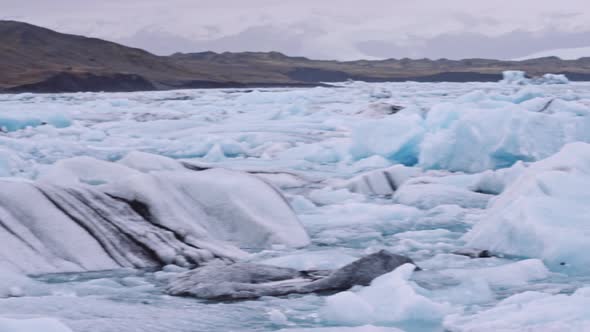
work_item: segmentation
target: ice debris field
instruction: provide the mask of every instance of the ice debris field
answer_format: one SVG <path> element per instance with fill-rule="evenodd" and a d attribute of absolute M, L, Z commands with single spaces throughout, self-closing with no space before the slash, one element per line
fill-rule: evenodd
<path fill-rule="evenodd" d="M 197 90 L 138 93 L 21 94 L 0 96 L 0 332 L 225 331 L 347 332 L 590 331 L 590 103 L 590 83 L 571 83 L 558 74 L 530 80 L 520 72 L 508 72 L 499 83 L 376 83 L 350 82 L 309 89 Z M 323 270 L 337 270 L 356 260 L 383 250 L 410 258 L 419 269 L 409 262 L 351 289 L 272 296 L 279 289 L 300 289 L 323 282 Z M 287 274 L 289 285 L 280 279 L 261 285 L 255 281 L 275 274 Z M 220 295 L 243 301 L 216 301 Z M 261 265 L 272 274 L 260 276 Z"/>

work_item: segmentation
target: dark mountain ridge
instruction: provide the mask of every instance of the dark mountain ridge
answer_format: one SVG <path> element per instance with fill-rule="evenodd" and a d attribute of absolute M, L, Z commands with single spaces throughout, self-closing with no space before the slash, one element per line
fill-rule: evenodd
<path fill-rule="evenodd" d="M 562 60 L 556 57 L 550 57 L 520 61 L 507 61 L 484 59 L 470 59 L 458 60 L 402 59 L 342 61 L 312 60 L 302 57 L 290 57 L 277 52 L 225 52 L 177 53 L 170 56 L 158 56 L 142 50 L 99 39 L 61 33 L 29 24 L 15 21 L 0 21 L 0 92 L 48 92 L 107 91 L 137 91 L 191 88 L 256 87 L 289 86 L 316 86 L 326 82 L 336 82 L 351 79 L 372 82 L 401 81 L 439 82 L 498 81 L 503 70 L 523 70 L 534 76 L 546 73 L 563 73 L 573 80 L 590 80 L 590 57 L 573 60 Z"/>

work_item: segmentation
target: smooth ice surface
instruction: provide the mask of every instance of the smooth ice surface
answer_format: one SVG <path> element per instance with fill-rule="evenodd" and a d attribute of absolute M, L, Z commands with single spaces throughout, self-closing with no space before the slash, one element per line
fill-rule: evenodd
<path fill-rule="evenodd" d="M 140 331 L 144 332 L 261 331 L 293 330 L 442 332 L 447 331 L 582 331 L 588 328 L 587 212 L 590 127 L 590 83 L 570 82 L 552 75 L 536 81 L 517 76 L 517 83 L 341 83 L 337 88 L 225 90 L 196 90 L 132 93 L 26 94 L 0 96 L 0 225 L 0 313 L 7 319 L 54 317 L 75 332 Z M 422 271 L 403 270 L 384 275 L 370 285 L 335 294 L 302 294 L 228 302 L 209 301 L 166 295 L 166 285 L 190 268 L 218 256 L 248 264 L 269 264 L 298 270 L 335 269 L 383 249 L 412 258 Z M 476 259 L 452 253 L 489 249 L 493 257 Z"/>
<path fill-rule="evenodd" d="M 505 287 L 524 285 L 532 281 L 545 279 L 551 274 L 542 261 L 535 259 L 529 259 L 499 266 L 470 269 L 450 269 L 441 271 L 441 273 L 458 279 L 469 280 L 478 279 L 483 280 L 489 285 Z"/>
<path fill-rule="evenodd" d="M 38 318 L 20 319 L 16 319 L 4 318 L 0 317 L 0 331 L 5 332 L 73 332 L 69 328 L 57 320 L 50 318 Z"/>
<path fill-rule="evenodd" d="M 514 295 L 500 302 L 497 306 L 474 315 L 461 316 L 457 315 L 450 315 L 445 322 L 445 326 L 452 331 L 467 332 L 506 332 L 529 331 L 586 331 L 590 329 L 590 313 L 588 309 L 590 304 L 590 289 L 586 287 L 579 289 L 572 294 L 560 294 L 554 295 L 531 291 Z"/>

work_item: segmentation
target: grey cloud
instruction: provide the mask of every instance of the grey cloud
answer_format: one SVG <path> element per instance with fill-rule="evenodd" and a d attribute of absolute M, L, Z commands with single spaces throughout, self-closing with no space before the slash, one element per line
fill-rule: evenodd
<path fill-rule="evenodd" d="M 304 40 L 318 34 L 322 31 L 304 26 L 294 26 L 283 28 L 270 25 L 250 27 L 236 34 L 209 40 L 192 40 L 162 31 L 146 29 L 140 31 L 130 37 L 117 40 L 119 42 L 132 46 L 147 49 L 157 54 L 166 55 L 178 52 L 191 52 L 212 51 L 221 52 L 228 51 L 232 52 L 249 51 L 279 51 L 291 55 L 301 55 L 310 53 L 304 47 Z"/>
<path fill-rule="evenodd" d="M 430 0 L 301 0 L 295 1 L 273 0 L 126 0 L 51 0 L 0 0 L 1 17 L 25 21 L 69 33 L 82 34 L 111 40 L 164 55 L 176 52 L 221 51 L 278 51 L 291 55 L 300 55 L 315 58 L 347 59 L 359 57 L 374 58 L 406 57 L 453 58 L 477 57 L 496 58 L 514 58 L 549 49 L 590 46 L 590 13 L 587 0 L 568 0 L 562 4 L 554 1 L 534 0 L 497 0 L 491 1 L 455 0 L 436 1 Z"/>
<path fill-rule="evenodd" d="M 429 57 L 434 59 L 439 58 L 457 59 L 466 58 L 489 58 L 508 59 L 517 58 L 548 49 L 569 48 L 590 46 L 590 30 L 573 33 L 559 31 L 551 29 L 539 32 L 530 32 L 520 30 L 494 37 L 476 33 L 445 34 L 429 39 L 416 36 L 409 38 L 414 41 L 412 46 L 401 46 L 385 41 L 373 40 L 357 43 L 359 50 L 368 55 L 383 58 L 393 57 L 398 58 L 406 57 L 417 58 Z"/>

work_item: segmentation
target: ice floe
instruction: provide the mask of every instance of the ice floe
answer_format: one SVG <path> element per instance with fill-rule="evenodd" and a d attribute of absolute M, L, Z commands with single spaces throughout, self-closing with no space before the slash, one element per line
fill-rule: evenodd
<path fill-rule="evenodd" d="M 357 291 L 350 291 L 342 292 L 326 298 L 326 304 L 321 313 L 322 318 L 332 323 L 361 325 L 369 323 L 388 324 L 405 322 L 415 320 L 422 322 L 435 323 L 442 320 L 451 310 L 450 306 L 434 302 L 421 294 L 419 287 L 408 280 L 415 269 L 414 265 L 408 264 L 374 280 L 369 287 L 363 288 Z"/>

